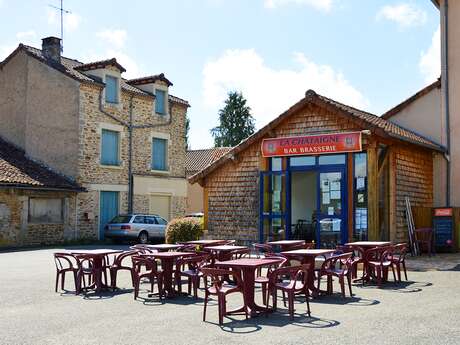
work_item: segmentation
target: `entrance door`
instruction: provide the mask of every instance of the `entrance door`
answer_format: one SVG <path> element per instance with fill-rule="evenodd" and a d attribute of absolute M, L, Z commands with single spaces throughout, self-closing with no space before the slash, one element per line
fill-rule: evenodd
<path fill-rule="evenodd" d="M 116 216 L 119 214 L 119 193 L 112 191 L 100 191 L 100 218 L 99 237 L 101 240 L 104 239 L 104 229 L 105 225 L 109 222 Z"/>
<path fill-rule="evenodd" d="M 347 242 L 348 236 L 346 220 L 347 212 L 347 202 L 345 169 L 326 170 L 322 167 L 318 175 L 318 194 L 318 211 L 316 216 L 317 224 L 317 242 L 321 248 L 333 248 L 338 244 Z"/>
<path fill-rule="evenodd" d="M 290 234 L 290 227 L 288 217 L 287 208 L 289 196 L 288 195 L 289 188 L 286 187 L 290 185 L 289 178 L 289 174 L 285 171 L 271 171 L 269 172 L 261 172 L 260 177 L 260 224 L 259 229 L 261 242 L 270 241 L 274 241 L 289 238 Z"/>

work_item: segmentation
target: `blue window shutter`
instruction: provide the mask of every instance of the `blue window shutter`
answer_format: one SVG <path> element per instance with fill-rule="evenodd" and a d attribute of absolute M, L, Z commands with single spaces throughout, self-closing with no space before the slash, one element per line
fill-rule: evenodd
<path fill-rule="evenodd" d="M 102 129 L 101 156 L 101 163 L 107 165 L 119 165 L 118 159 L 119 155 L 119 133 L 115 131 L 106 130 Z"/>
<path fill-rule="evenodd" d="M 105 94 L 106 102 L 111 103 L 118 103 L 118 78 L 106 75 L 106 87 Z"/>
<path fill-rule="evenodd" d="M 163 139 L 153 138 L 152 143 L 152 169 L 155 170 L 167 170 L 166 155 L 167 157 L 167 140 Z"/>
<path fill-rule="evenodd" d="M 155 112 L 159 114 L 164 114 L 166 113 L 165 108 L 166 102 L 165 104 L 166 93 L 165 91 L 156 89 L 155 94 L 156 98 L 155 103 Z"/>

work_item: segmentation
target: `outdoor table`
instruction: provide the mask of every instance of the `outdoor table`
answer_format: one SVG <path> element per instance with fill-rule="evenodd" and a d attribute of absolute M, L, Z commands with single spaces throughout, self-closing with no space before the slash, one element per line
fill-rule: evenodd
<path fill-rule="evenodd" d="M 303 240 L 277 240 L 279 241 L 275 241 L 267 242 L 267 243 L 273 246 L 279 246 L 281 250 L 282 251 L 286 250 L 289 247 L 294 245 L 298 245 L 305 244 L 305 241 Z"/>
<path fill-rule="evenodd" d="M 299 250 L 285 251 L 280 254 L 282 254 L 289 259 L 297 259 L 301 258 L 301 264 L 309 264 L 310 268 L 308 276 L 308 286 L 311 293 L 312 297 L 315 297 L 319 295 L 320 291 L 315 285 L 315 274 L 314 276 L 315 268 L 315 261 L 316 257 L 321 256 L 325 256 L 333 253 L 336 251 L 333 249 L 297 249 Z"/>
<path fill-rule="evenodd" d="M 149 249 L 157 250 L 159 252 L 166 252 L 171 250 L 173 251 L 183 246 L 184 245 L 176 244 L 155 244 L 153 245 L 146 245 L 142 246 L 145 247 Z"/>
<path fill-rule="evenodd" d="M 249 316 L 257 316 L 261 312 L 266 312 L 266 307 L 259 306 L 255 302 L 255 273 L 258 268 L 275 264 L 280 262 L 280 258 L 266 258 L 262 259 L 252 258 L 243 258 L 239 259 L 220 262 L 216 262 L 217 267 L 237 269 L 242 270 L 243 294 L 245 303 L 248 309 Z M 244 312 L 244 305 L 243 307 L 230 311 L 229 314 L 239 313 Z"/>
<path fill-rule="evenodd" d="M 177 259 L 187 256 L 194 256 L 196 253 L 188 252 L 184 252 L 170 251 L 168 252 L 161 252 L 155 253 L 141 254 L 141 256 L 151 257 L 157 259 L 161 260 L 161 265 L 163 272 L 163 287 L 164 293 L 167 298 L 171 298 L 175 296 L 176 292 L 172 285 L 173 279 L 174 264 Z"/>
<path fill-rule="evenodd" d="M 361 248 L 364 252 L 369 249 L 377 247 L 382 247 L 391 245 L 391 242 L 385 241 L 359 241 L 355 242 L 351 242 L 344 245 L 352 247 L 357 247 Z M 363 257 L 363 264 L 364 268 L 363 269 L 364 273 L 362 278 L 358 279 L 360 280 L 361 279 L 365 281 L 369 281 L 371 277 L 370 276 L 368 268 L 367 270 L 368 265 L 367 260 L 366 262 L 365 257 Z M 383 281 L 387 280 L 388 271 L 386 269 L 383 273 Z"/>
<path fill-rule="evenodd" d="M 220 245 L 218 246 L 211 246 L 205 247 L 205 251 L 207 251 L 216 254 L 216 257 L 218 261 L 225 261 L 230 260 L 232 255 L 232 251 L 237 250 L 247 249 L 248 248 L 244 246 L 224 245 Z"/>
<path fill-rule="evenodd" d="M 185 243 L 191 244 L 200 245 L 203 247 L 213 246 L 222 245 L 228 241 L 226 240 L 196 240 L 192 241 L 189 241 Z"/>
<path fill-rule="evenodd" d="M 110 287 L 102 282 L 103 265 L 104 257 L 111 254 L 115 254 L 122 253 L 124 250 L 102 249 L 95 249 L 91 250 L 67 250 L 70 254 L 78 256 L 80 255 L 91 258 L 93 262 L 95 274 L 94 284 L 87 288 L 95 288 L 96 292 L 100 292 L 101 288 L 108 288 Z"/>

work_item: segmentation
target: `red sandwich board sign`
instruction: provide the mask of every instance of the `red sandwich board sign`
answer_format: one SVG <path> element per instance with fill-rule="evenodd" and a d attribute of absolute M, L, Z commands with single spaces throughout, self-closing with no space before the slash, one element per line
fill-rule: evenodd
<path fill-rule="evenodd" d="M 362 151 L 362 137 L 361 132 L 340 132 L 342 133 L 337 133 L 314 135 L 305 136 L 285 137 L 263 139 L 261 147 L 263 157 L 291 156 L 300 155 L 312 155 L 349 152 L 357 152 Z"/>

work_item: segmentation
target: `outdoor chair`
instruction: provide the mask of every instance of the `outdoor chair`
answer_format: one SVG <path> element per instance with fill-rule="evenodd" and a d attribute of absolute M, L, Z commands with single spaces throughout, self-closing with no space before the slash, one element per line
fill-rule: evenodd
<path fill-rule="evenodd" d="M 363 264 L 364 262 L 364 251 L 361 247 L 353 246 L 341 245 L 337 245 L 336 248 L 336 252 L 333 254 L 337 254 L 352 253 L 351 263 L 352 269 L 352 278 L 355 279 L 357 278 L 358 266 L 359 264 Z M 364 276 L 364 271 L 363 274 Z"/>
<path fill-rule="evenodd" d="M 188 280 L 188 294 L 191 295 L 191 290 L 193 286 L 193 294 L 195 298 L 199 298 L 197 293 L 200 286 L 200 278 L 204 278 L 201 268 L 209 264 L 210 255 L 201 255 L 199 256 L 187 257 L 176 260 L 175 280 L 175 284 L 179 292 L 183 291 L 182 290 L 182 286 L 181 277 L 185 276 Z"/>
<path fill-rule="evenodd" d="M 272 253 L 274 252 L 273 248 L 270 244 L 262 243 L 255 243 L 252 245 L 254 249 L 256 257 L 259 258 L 266 253 Z"/>
<path fill-rule="evenodd" d="M 61 277 L 61 290 L 64 290 L 65 282 L 65 274 L 68 272 L 72 272 L 74 278 L 75 290 L 76 295 L 79 290 L 78 275 L 79 268 L 80 268 L 78 260 L 74 255 L 67 253 L 54 253 L 54 260 L 56 268 L 55 293 L 57 292 L 59 283 L 59 277 Z"/>
<path fill-rule="evenodd" d="M 248 309 L 245 301 L 244 300 L 244 290 L 240 272 L 223 269 L 213 268 L 202 268 L 201 270 L 204 276 L 210 278 L 211 283 L 210 287 L 205 286 L 205 294 L 203 314 L 203 321 L 206 321 L 206 312 L 208 300 L 210 295 L 217 296 L 218 300 L 219 326 L 223 324 L 223 318 L 227 315 L 226 306 L 226 296 L 232 293 L 239 293 L 243 294 L 244 312 L 247 320 L 248 317 Z M 231 275 L 235 283 L 228 283 L 225 278 Z"/>
<path fill-rule="evenodd" d="M 341 291 L 342 296 L 345 298 L 345 276 L 347 279 L 348 286 L 349 288 L 350 296 L 353 296 L 352 291 L 351 281 L 352 277 L 352 252 L 341 254 L 331 256 L 325 259 L 318 273 L 318 291 L 320 288 L 320 283 L 323 276 L 327 276 L 327 293 L 332 295 L 333 291 L 333 278 L 334 276 L 338 278 L 340 283 Z"/>
<path fill-rule="evenodd" d="M 126 262 L 131 256 L 139 254 L 138 250 L 132 250 L 130 251 L 126 251 L 116 256 L 112 264 L 107 267 L 109 269 L 110 273 L 111 282 L 110 287 L 111 285 L 112 289 L 116 289 L 117 287 L 117 283 L 116 285 L 118 271 L 123 270 L 129 271 L 132 277 L 133 269 L 132 265 L 128 265 Z"/>
<path fill-rule="evenodd" d="M 297 250 L 302 249 L 314 249 L 315 245 L 314 243 L 303 243 L 301 244 L 296 244 L 286 247 L 285 251 Z"/>
<path fill-rule="evenodd" d="M 222 244 L 225 245 L 234 245 L 236 244 L 236 240 L 227 240 Z"/>
<path fill-rule="evenodd" d="M 94 259 L 92 256 L 84 254 L 79 254 L 74 256 L 78 262 L 79 269 L 77 273 L 78 289 L 77 293 L 81 293 L 81 287 L 91 286 L 94 282 L 96 286 L 101 285 L 101 282 L 96 280 L 104 278 L 104 283 L 107 284 L 107 277 L 103 275 L 103 268 L 97 268 L 94 264 Z M 88 283 L 87 285 L 85 277 L 88 277 Z"/>
<path fill-rule="evenodd" d="M 388 270 L 391 268 L 395 282 L 396 280 L 396 276 L 392 259 L 393 254 L 394 250 L 392 246 L 385 247 L 380 247 L 369 249 L 365 252 L 365 260 L 367 268 L 367 273 L 372 277 L 376 278 L 378 287 L 381 287 L 382 281 L 386 278 L 388 274 Z"/>
<path fill-rule="evenodd" d="M 396 268 L 397 272 L 398 281 L 401 282 L 401 268 L 402 266 L 404 273 L 406 282 L 408 280 L 407 276 L 407 272 L 405 263 L 405 259 L 408 249 L 408 247 L 406 243 L 401 243 L 394 246 L 394 253 L 391 257 L 391 260 Z"/>
<path fill-rule="evenodd" d="M 299 266 L 283 267 L 276 269 L 269 274 L 269 292 L 273 299 L 273 310 L 276 311 L 277 307 L 277 290 L 280 290 L 288 296 L 288 307 L 290 318 L 294 319 L 294 299 L 296 294 L 300 293 L 304 293 L 307 306 L 307 313 L 309 317 L 311 316 L 309 301 L 308 278 L 310 267 L 309 263 Z M 268 313 L 269 305 L 269 301 L 266 306 Z"/>
<path fill-rule="evenodd" d="M 232 250 L 231 253 L 232 260 L 240 259 L 245 257 L 249 257 L 250 255 L 250 250 L 249 248 L 246 248 L 242 249 Z"/>
<path fill-rule="evenodd" d="M 430 257 L 433 253 L 433 229 L 431 228 L 418 228 L 420 229 L 415 229 L 415 239 L 418 245 L 420 250 L 420 255 L 425 248 L 427 252 Z"/>
<path fill-rule="evenodd" d="M 136 300 L 139 295 L 140 283 L 143 278 L 147 278 L 150 282 L 151 286 L 150 292 L 153 293 L 155 280 L 156 281 L 160 300 L 162 300 L 163 294 L 163 272 L 157 268 L 158 266 L 155 260 L 150 258 L 138 256 L 131 256 L 132 262 L 132 282 L 134 289 L 134 299 Z M 143 268 L 146 270 L 143 272 Z"/>
<path fill-rule="evenodd" d="M 279 262 L 267 266 L 267 274 L 262 276 L 262 272 L 258 270 L 256 275 L 255 282 L 261 284 L 263 304 L 267 305 L 269 297 L 268 290 L 269 279 L 269 275 L 275 270 L 279 268 L 284 267 L 288 263 L 288 259 L 280 256 L 274 253 L 266 253 L 265 258 L 271 259 L 275 258 L 279 259 Z M 284 292 L 283 295 L 284 298 Z"/>

